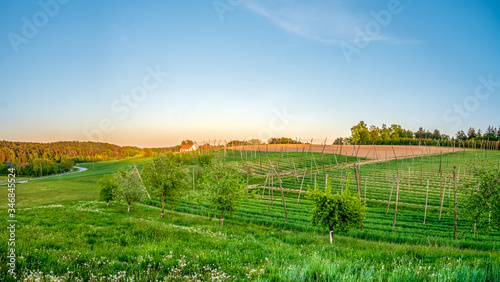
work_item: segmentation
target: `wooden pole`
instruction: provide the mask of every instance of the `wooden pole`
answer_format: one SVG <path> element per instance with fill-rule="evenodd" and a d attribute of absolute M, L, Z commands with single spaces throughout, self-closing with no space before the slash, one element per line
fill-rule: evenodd
<path fill-rule="evenodd" d="M 264 191 L 265 193 L 266 186 L 269 176 L 269 170 L 266 176 L 266 179 L 264 184 L 264 188 L 262 193 L 261 200 L 263 199 Z"/>
<path fill-rule="evenodd" d="M 285 219 L 287 223 L 288 222 L 288 218 L 287 213 L 285 200 L 284 193 L 282 185 L 282 181 L 280 177 L 279 170 L 280 169 L 276 170 L 269 159 L 268 160 L 272 167 L 275 173 L 277 174 L 280 187 L 281 191 L 283 206 L 285 215 Z"/>
<path fill-rule="evenodd" d="M 317 172 L 318 174 L 319 172 L 319 170 L 316 162 L 315 159 L 313 152 L 311 152 L 311 155 L 315 165 Z"/>
<path fill-rule="evenodd" d="M 422 186 L 423 172 L 423 158 L 421 154 L 420 159 L 420 163 L 421 167 L 420 174 L 420 186 Z"/>
<path fill-rule="evenodd" d="M 299 168 L 301 165 L 301 164 L 303 157 L 305 149 L 305 147 L 302 147 L 302 151 L 301 158 L 299 164 Z"/>
<path fill-rule="evenodd" d="M 410 147 L 412 154 L 412 165 L 414 165 L 414 160 L 415 156 L 412 148 L 411 141 L 410 143 Z"/>
<path fill-rule="evenodd" d="M 138 175 L 142 185 L 149 199 L 151 199 L 151 198 L 144 184 L 141 176 L 134 162 L 133 165 L 133 166 L 137 174 Z"/>
<path fill-rule="evenodd" d="M 398 203 L 399 199 L 399 168 L 397 168 L 397 194 L 395 204 L 395 209 L 393 223 L 392 228 L 394 231 L 395 227 L 397 214 Z"/>
<path fill-rule="evenodd" d="M 317 174 L 315 172 L 314 177 L 314 190 L 317 190 L 317 182 L 316 178 Z"/>
<path fill-rule="evenodd" d="M 295 164 L 292 156 L 291 160 L 292 160 L 293 167 L 293 171 L 294 185 L 295 190 L 297 185 L 296 181 L 297 175 Z"/>
<path fill-rule="evenodd" d="M 300 198 L 303 185 L 305 177 L 307 172 L 307 168 L 305 168 L 304 175 L 302 179 L 301 185 L 300 186 L 299 193 L 297 201 L 297 204 L 299 204 L 299 202 Z"/>
<path fill-rule="evenodd" d="M 442 171 L 440 173 L 440 187 L 439 185 L 440 189 L 440 201 L 443 197 L 444 198 L 443 192 L 442 181 L 443 180 Z"/>
<path fill-rule="evenodd" d="M 441 151 L 440 158 L 439 169 L 439 173 L 441 173 L 442 169 L 442 157 L 443 155 Z"/>
<path fill-rule="evenodd" d="M 247 161 L 247 165 L 246 178 L 247 193 L 247 197 L 248 197 L 249 189 L 249 166 Z"/>
<path fill-rule="evenodd" d="M 426 197 L 425 207 L 424 216 L 424 225 L 426 221 L 426 217 L 428 202 L 428 198 L 429 184 L 429 180 L 427 180 L 427 184 Z"/>
<path fill-rule="evenodd" d="M 343 181 L 344 179 L 343 168 L 341 168 L 341 172 L 340 176 L 341 176 L 340 180 L 341 188 L 341 193 L 343 193 L 343 189 L 344 181 Z"/>
<path fill-rule="evenodd" d="M 454 191 L 454 231 L 453 233 L 454 241 L 456 241 L 457 221 L 457 193 L 456 174 L 456 167 L 454 167 L 453 170 Z"/>
<path fill-rule="evenodd" d="M 269 169 L 269 173 L 271 173 L 271 187 L 269 187 L 268 192 L 269 193 L 268 198 L 268 213 L 270 213 L 270 206 L 271 206 L 273 202 L 274 188 L 274 176 L 270 170 L 270 167 Z"/>
<path fill-rule="evenodd" d="M 475 220 L 474 225 L 473 237 L 475 237 L 476 230 L 476 226 L 477 222 Z M 480 182 L 481 181 L 478 181 L 477 190 L 479 194 Z"/>
<path fill-rule="evenodd" d="M 376 162 L 374 162 L 373 165 L 372 181 L 372 191 L 374 191 L 375 187 L 375 183 L 376 167 Z"/>
<path fill-rule="evenodd" d="M 394 177 L 393 180 L 391 190 L 389 199 L 387 208 L 386 213 L 387 215 L 390 207 L 390 205 L 391 201 L 394 187 L 395 181 Z"/>
<path fill-rule="evenodd" d="M 389 178 L 391 174 L 391 161 L 388 161 L 388 171 L 387 178 L 389 181 Z"/>
<path fill-rule="evenodd" d="M 367 186 L 368 176 L 365 176 L 365 180 L 364 193 L 364 206 L 365 208 L 364 215 L 366 219 L 366 206 L 367 198 L 366 194 Z"/>
<path fill-rule="evenodd" d="M 411 190 L 410 186 L 411 188 L 411 182 L 410 184 L 411 180 L 411 167 L 408 167 L 408 191 L 409 195 L 411 193 L 410 188 Z"/>
<path fill-rule="evenodd" d="M 258 149 L 259 153 L 259 159 L 260 171 L 262 172 L 263 171 L 262 167 L 261 152 L 260 148 Z"/>
<path fill-rule="evenodd" d="M 358 199 L 360 203 L 360 209 L 361 207 L 361 191 L 360 170 L 359 163 L 355 168 L 355 173 L 356 183 L 358 195 Z M 361 231 L 363 231 L 363 223 L 361 223 L 360 230 Z"/>
<path fill-rule="evenodd" d="M 446 186 L 446 183 L 444 187 L 443 196 L 441 198 L 441 203 L 439 216 L 439 220 L 441 220 L 442 213 L 444 201 L 444 194 Z"/>

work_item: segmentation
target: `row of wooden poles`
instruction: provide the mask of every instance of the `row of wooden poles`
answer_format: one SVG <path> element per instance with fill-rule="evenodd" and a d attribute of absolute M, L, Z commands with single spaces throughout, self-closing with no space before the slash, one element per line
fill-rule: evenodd
<path fill-rule="evenodd" d="M 261 199 L 263 198 L 268 180 L 274 184 L 273 177 L 277 175 L 282 198 L 285 219 L 288 223 L 288 217 L 286 209 L 286 203 L 284 195 L 284 189 L 279 170 L 279 161 L 275 166 L 268 157 L 269 167 L 262 193 Z M 395 228 L 400 189 L 399 167 L 397 167 L 390 193 L 386 214 L 388 213 L 392 199 L 395 182 L 396 184 L 396 193 L 395 208 L 392 228 Z M 355 174 L 358 196 L 359 200 L 361 196 L 360 165 L 358 154 L 360 145 L 354 144 L 355 149 L 353 153 L 356 152 L 357 164 L 353 167 Z M 453 172 L 454 200 L 454 240 L 456 240 L 457 218 L 457 199 L 456 166 L 454 166 L 452 172 Z M 440 207 L 439 220 L 441 220 L 444 198 L 444 194 L 442 182 L 442 157 L 443 153 L 441 151 L 439 168 L 440 180 Z M 247 194 L 249 189 L 248 182 L 250 168 L 248 164 L 248 151 L 245 149 L 245 159 L 243 155 L 244 146 L 238 146 L 236 147 L 243 147 L 239 150 L 242 164 L 246 169 L 247 181 Z M 499 141 L 487 141 L 484 145 L 484 149 L 497 150 Z M 259 162 L 260 170 L 263 171 L 260 145 L 257 145 L 257 149 L 253 152 L 256 158 L 258 151 L 259 157 Z M 311 163 L 314 162 L 317 171 L 319 171 L 312 149 L 312 138 L 309 144 L 309 152 L 311 155 Z M 427 179 L 426 200 L 424 214 L 424 225 L 426 221 L 428 199 L 429 181 Z M 299 203 L 304 180 L 307 173 L 307 168 L 305 168 L 304 173 L 300 187 L 297 203 Z M 214 148 L 207 147 L 202 147 L 197 152 L 199 155 L 207 153 Z M 293 176 L 295 185 L 298 177 L 294 161 L 292 156 Z M 269 193 L 269 197 L 268 212 L 270 212 L 270 207 L 273 200 L 272 197 L 271 187 L 268 187 Z M 464 151 L 466 143 L 470 145 L 471 142 L 465 143 L 461 141 L 456 149 Z M 214 147 L 218 152 L 222 148 L 221 142 L 214 141 Z M 305 149 L 305 146 L 302 146 L 302 152 L 299 167 L 303 159 L 304 153 L 308 153 Z M 422 164 L 422 156 L 420 156 L 421 162 L 421 170 L 420 185 L 422 185 L 423 173 Z M 323 166 L 323 172 L 325 176 L 325 188 L 327 184 L 326 181 L 327 176 L 324 162 L 322 162 Z M 326 144 L 326 138 L 323 143 L 322 158 L 323 160 Z M 396 160 L 399 165 L 399 160 L 392 145 L 391 146 Z M 365 184 L 364 203 L 366 207 L 366 188 L 367 178 Z M 224 145 L 224 156 L 226 155 L 227 143 L 225 140 Z M 380 161 L 376 152 L 376 146 L 372 144 L 378 161 Z M 235 157 L 236 151 L 234 147 L 236 146 L 232 146 L 233 157 Z M 409 171 L 408 187 L 410 190 L 410 166 Z M 337 166 L 339 165 L 336 157 L 337 153 L 335 150 L 334 155 Z M 193 167 L 193 190 L 195 189 L 194 172 Z M 475 142 L 472 142 L 471 148 L 477 148 Z M 281 160 L 283 160 L 283 145 L 281 148 Z M 343 145 L 341 145 L 338 155 L 341 154 Z M 479 149 L 483 149 L 483 142 L 481 142 Z M 266 143 L 266 152 L 270 152 Z M 412 150 L 412 154 L 413 162 L 415 156 Z M 427 146 L 424 140 L 424 145 L 427 152 Z M 298 143 L 295 151 L 299 152 L 298 148 Z M 388 179 L 390 174 L 390 161 L 389 168 Z M 429 158 L 433 157 L 429 152 Z M 411 144 L 409 149 L 413 150 Z M 431 161 L 431 172 L 432 170 L 432 159 Z M 361 225 L 361 231 L 363 231 L 363 226 Z M 311 174 L 313 169 L 311 164 Z M 447 188 L 445 183 L 444 189 Z M 270 144 L 273 145 L 280 145 L 278 144 Z M 356 145 L 359 148 L 356 150 Z M 204 141 L 202 144 L 206 144 Z"/>

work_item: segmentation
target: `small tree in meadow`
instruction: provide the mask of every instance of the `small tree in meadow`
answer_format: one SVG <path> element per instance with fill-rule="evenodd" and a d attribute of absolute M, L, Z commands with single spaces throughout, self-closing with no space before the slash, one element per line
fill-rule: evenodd
<path fill-rule="evenodd" d="M 99 195 L 99 200 L 104 201 L 109 205 L 109 202 L 113 200 L 118 186 L 117 183 L 116 179 L 114 175 L 109 174 L 100 178 L 98 183 L 100 188 Z"/>
<path fill-rule="evenodd" d="M 328 228 L 330 232 L 330 243 L 334 243 L 334 231 L 341 232 L 346 232 L 355 227 L 359 226 L 362 222 L 364 218 L 364 207 L 360 204 L 360 200 L 356 196 L 351 194 L 347 185 L 342 194 L 332 194 L 331 182 L 327 177 L 327 187 L 324 192 L 317 190 L 309 190 L 308 196 L 312 201 L 312 217 L 311 217 L 313 225 L 320 225 Z"/>
<path fill-rule="evenodd" d="M 157 155 L 151 160 L 145 163 L 142 173 L 145 183 L 152 194 L 160 198 L 162 203 L 161 219 L 164 217 L 165 202 L 167 204 L 167 208 L 172 209 L 176 208 L 181 202 L 182 197 L 188 187 L 188 181 L 189 177 L 187 171 L 184 167 L 183 163 L 176 159 L 173 154 L 169 154 L 165 155 Z"/>
<path fill-rule="evenodd" d="M 113 195 L 117 200 L 121 200 L 125 201 L 128 205 L 128 212 L 130 211 L 131 203 L 139 201 L 144 194 L 144 189 L 138 175 L 135 170 L 131 169 L 127 171 L 120 169 L 114 176 L 117 186 Z"/>
<path fill-rule="evenodd" d="M 219 161 L 214 161 L 213 166 L 206 167 L 202 173 L 201 182 L 201 188 L 197 192 L 197 196 L 202 201 L 206 201 L 210 204 L 210 208 L 214 211 L 220 213 L 220 225 L 223 226 L 224 213 L 233 214 L 238 208 L 242 199 L 246 196 L 245 189 L 245 182 L 242 176 L 235 168 L 224 165 Z"/>

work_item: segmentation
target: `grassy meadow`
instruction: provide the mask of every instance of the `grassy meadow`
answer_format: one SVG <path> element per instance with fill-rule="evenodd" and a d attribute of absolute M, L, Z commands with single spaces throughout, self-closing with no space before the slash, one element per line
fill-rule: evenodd
<path fill-rule="evenodd" d="M 496 281 L 500 280 L 499 233 L 473 236 L 465 223 L 459 221 L 459 239 L 453 242 L 453 221 L 450 207 L 453 195 L 446 190 L 444 194 L 442 219 L 438 220 L 441 205 L 439 201 L 440 179 L 438 168 L 440 161 L 444 175 L 448 180 L 452 166 L 461 166 L 461 184 L 471 178 L 466 166 L 472 161 L 498 161 L 500 154 L 491 150 L 478 155 L 474 152 L 460 152 L 439 156 L 409 158 L 361 165 L 361 188 L 366 189 L 367 211 L 363 231 L 353 230 L 345 234 L 335 234 L 335 245 L 330 244 L 325 230 L 311 225 L 309 221 L 309 201 L 304 193 L 297 204 L 299 184 L 305 182 L 301 190 L 314 189 L 316 177 L 317 189 L 324 187 L 324 173 L 330 175 L 335 192 L 345 187 L 345 175 L 357 158 L 316 153 L 302 156 L 298 153 L 269 152 L 261 156 L 247 152 L 227 152 L 225 161 L 240 167 L 242 173 L 248 172 L 250 189 L 256 196 L 243 202 L 240 210 L 226 220 L 223 228 L 207 207 L 183 202 L 177 210 L 167 212 L 164 219 L 160 219 L 159 203 L 155 200 L 134 204 L 129 214 L 125 203 L 113 202 L 108 205 L 97 201 L 99 177 L 135 163 L 140 170 L 146 158 L 136 158 L 78 165 L 90 169 L 84 172 L 28 182 L 16 185 L 16 235 L 17 279 L 28 281 L 224 281 L 310 281 L 314 280 L 327 281 Z M 278 180 L 273 177 L 275 190 L 263 192 L 268 166 L 268 158 L 274 163 L 280 162 L 287 211 L 289 222 L 285 222 Z M 394 204 L 386 215 L 387 203 L 397 167 L 400 172 L 400 196 L 396 227 L 392 229 Z M 8 238 L 7 221 L 7 186 L 0 186 L 0 208 L 4 215 L 4 226 L 0 230 L 1 238 Z M 15 281 L 7 272 L 7 241 L 2 239 L 4 247 L 0 248 L 0 280 Z M 427 179 L 430 183 L 427 220 L 423 225 L 423 215 Z M 353 177 L 350 190 L 356 190 Z"/>

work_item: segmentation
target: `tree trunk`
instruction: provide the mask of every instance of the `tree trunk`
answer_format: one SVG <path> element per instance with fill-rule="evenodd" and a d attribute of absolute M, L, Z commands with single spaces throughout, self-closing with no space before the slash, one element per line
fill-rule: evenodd
<path fill-rule="evenodd" d="M 107 206 L 109 206 L 109 200 L 107 203 Z"/>
<path fill-rule="evenodd" d="M 223 227 L 223 212 L 221 212 L 220 217 L 220 226 Z"/>
<path fill-rule="evenodd" d="M 333 244 L 335 239 L 334 238 L 334 232 L 332 227 L 330 225 L 329 227 L 330 243 Z"/>
<path fill-rule="evenodd" d="M 162 203 L 161 218 L 162 220 L 164 217 L 164 194 L 162 191 L 162 199 L 161 197 Z"/>
<path fill-rule="evenodd" d="M 132 203 L 128 202 L 128 212 L 130 212 L 131 204 Z"/>

